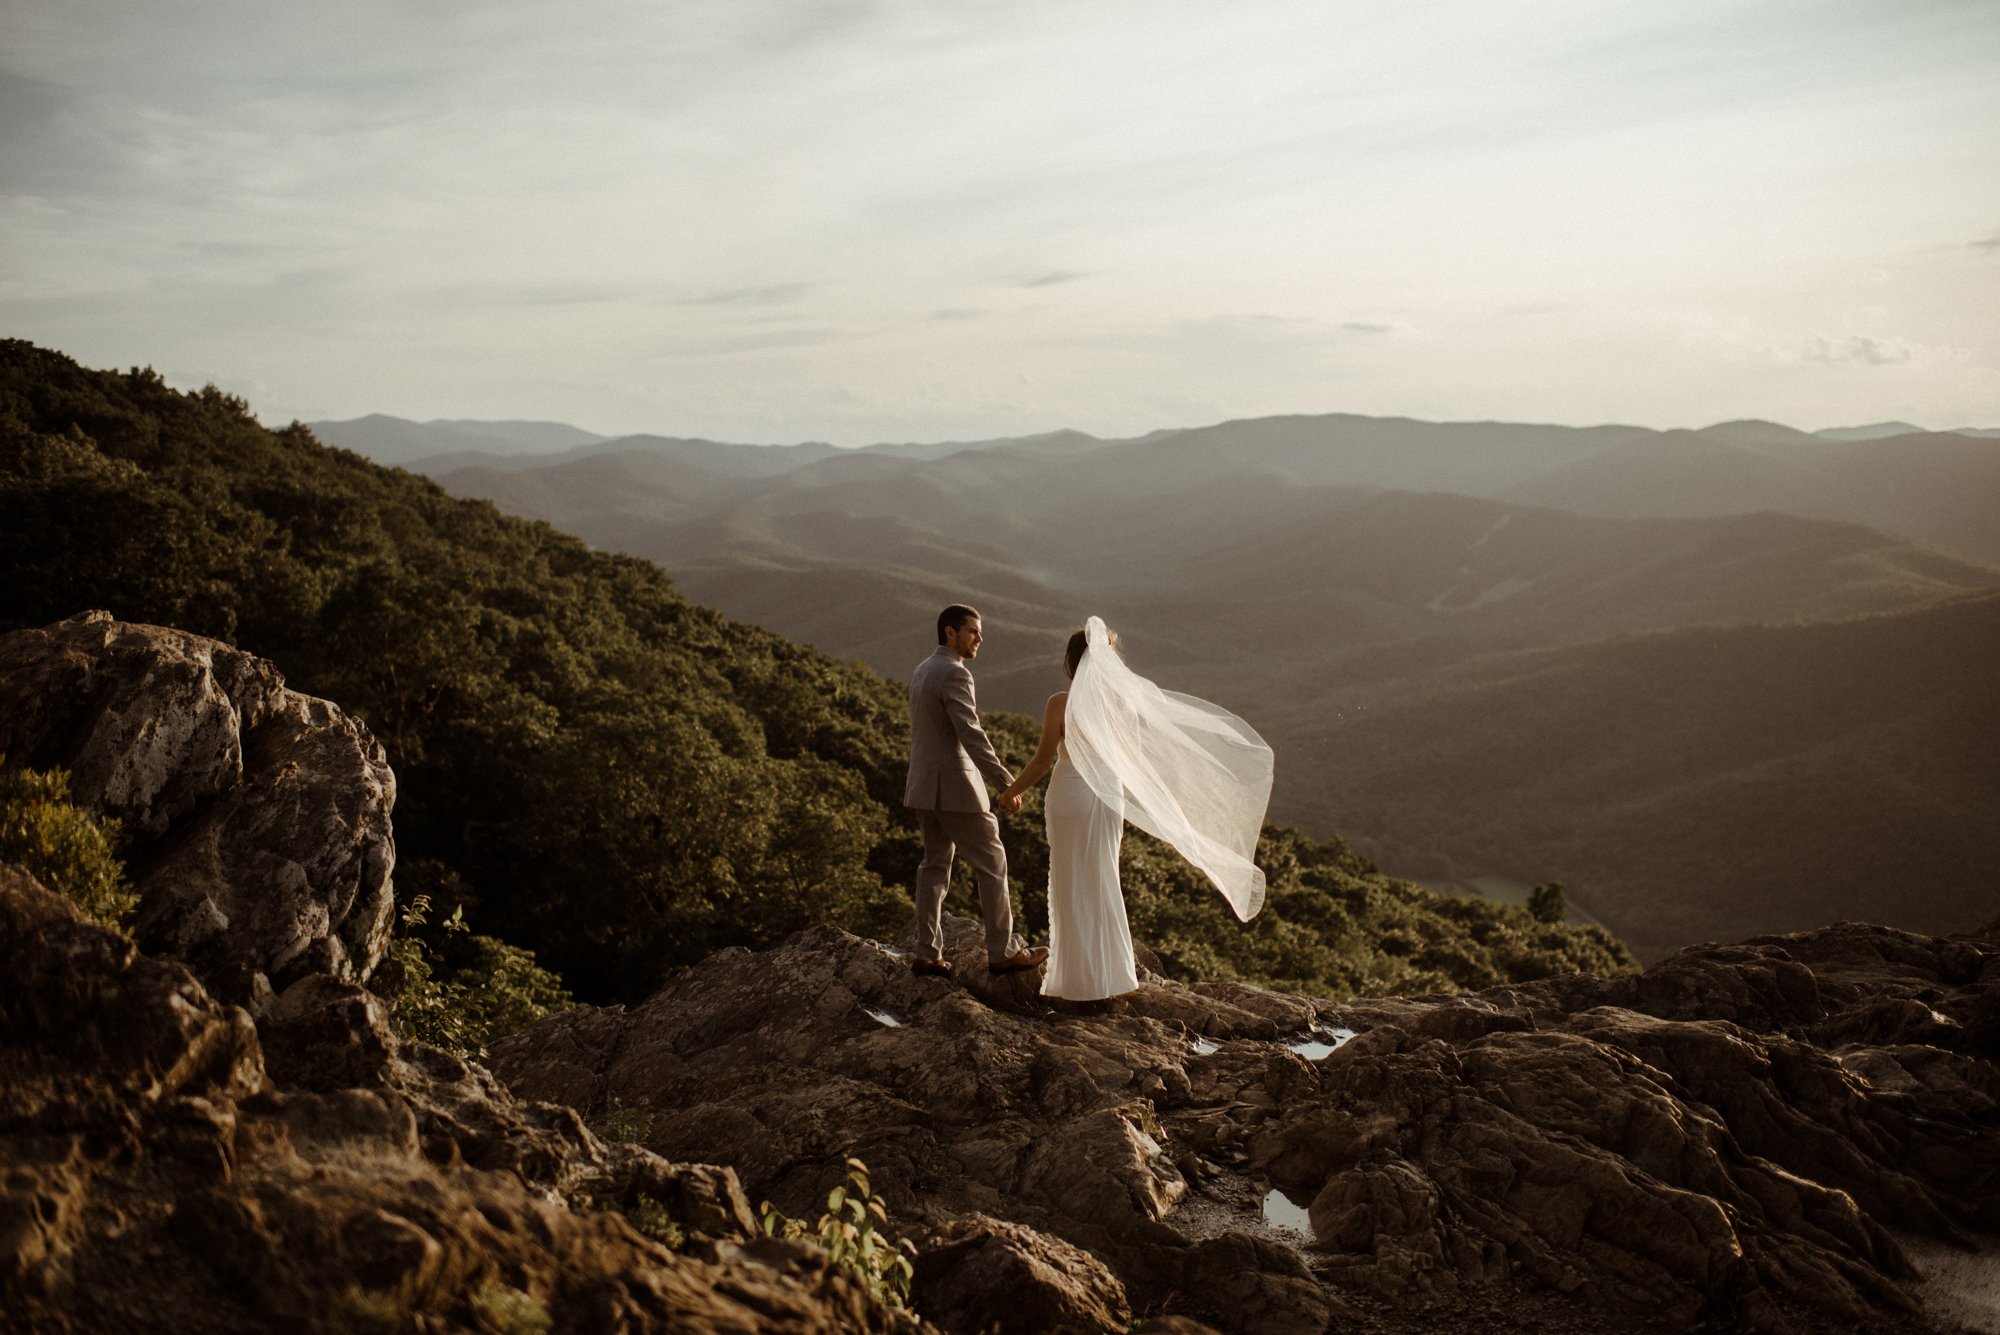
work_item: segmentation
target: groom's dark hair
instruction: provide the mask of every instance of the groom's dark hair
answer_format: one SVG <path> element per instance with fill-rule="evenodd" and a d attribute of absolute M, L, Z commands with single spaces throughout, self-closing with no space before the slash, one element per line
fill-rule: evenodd
<path fill-rule="evenodd" d="M 961 604 L 953 604 L 944 609 L 937 618 L 937 641 L 941 646 L 945 643 L 947 629 L 961 629 L 966 622 L 979 617 L 980 613 L 974 608 Z"/>

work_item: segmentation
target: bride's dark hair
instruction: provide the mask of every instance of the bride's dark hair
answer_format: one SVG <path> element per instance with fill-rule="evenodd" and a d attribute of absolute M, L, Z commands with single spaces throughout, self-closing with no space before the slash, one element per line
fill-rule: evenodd
<path fill-rule="evenodd" d="M 1087 635 L 1085 629 L 1079 628 L 1069 637 L 1064 656 L 1064 666 L 1067 677 L 1073 678 L 1088 645 Z M 1116 632 L 1107 632 L 1108 643 L 1115 648 L 1120 643 Z"/>

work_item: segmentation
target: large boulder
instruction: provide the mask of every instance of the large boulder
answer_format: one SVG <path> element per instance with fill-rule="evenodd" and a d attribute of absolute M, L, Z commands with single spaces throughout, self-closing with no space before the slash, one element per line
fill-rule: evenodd
<path fill-rule="evenodd" d="M 918 1334 L 927 1327 L 882 1304 L 813 1248 L 758 1238 L 743 1194 L 729 1170 L 667 1162 L 637 1147 L 602 1143 L 569 1108 L 519 1102 L 482 1071 L 422 1045 L 399 1045 L 366 992 L 334 979 L 302 980 L 273 1006 L 263 1040 L 292 1050 L 267 1068 L 258 1031 L 244 1010 L 218 1001 L 181 965 L 148 957 L 12 867 L 0 867 L 0 1329 L 114 1335 L 170 1329 L 190 1335 L 247 1335 L 274 1330 L 508 1330 Z"/>
<path fill-rule="evenodd" d="M 897 951 L 822 927 L 766 952 L 727 951 L 679 974 L 641 1007 L 567 1011 L 495 1046 L 494 1069 L 518 1093 L 634 1115 L 649 1148 L 668 1157 L 733 1164 L 751 1197 L 809 1212 L 853 1153 L 868 1161 L 894 1218 L 924 1225 L 918 1286 L 954 1329 L 1037 1318 L 1086 1330 L 1116 1324 L 1119 1310 L 1196 1318 L 1241 1335 L 1349 1329 L 1733 1328 L 1941 1330 L 1920 1247 L 1992 1246 L 2000 1225 L 2000 1074 L 1992 1047 L 2000 949 L 1990 938 L 1932 938 L 1858 925 L 1685 952 L 1637 978 L 1571 978 L 1465 996 L 1326 1003 L 1229 983 L 1185 987 L 1149 973 L 1138 992 L 1082 1012 L 1039 1006 L 1029 985 L 998 992 L 977 964 L 977 925 L 947 920 L 962 979 L 917 978 Z M 1068 1249 L 1104 1268 L 1055 1263 Z"/>
<path fill-rule="evenodd" d="M 951 1335 L 1124 1335 L 1132 1327 L 1132 1316 L 1123 1288 L 1103 1263 L 1086 1251 L 1025 1227 L 979 1215 L 948 1223 L 922 1240 L 912 1297 L 924 1315 Z"/>
<path fill-rule="evenodd" d="M 308 974 L 364 981 L 383 957 L 391 930 L 394 778 L 379 744 L 362 723 L 331 703 L 290 690 L 272 664 L 214 640 L 167 628 L 119 622 L 92 611 L 49 627 L 0 635 L 0 750 L 9 764 L 70 770 L 72 798 L 87 810 L 122 821 L 140 904 L 133 931 L 144 950 L 183 961 L 216 996 L 255 1005 Z"/>

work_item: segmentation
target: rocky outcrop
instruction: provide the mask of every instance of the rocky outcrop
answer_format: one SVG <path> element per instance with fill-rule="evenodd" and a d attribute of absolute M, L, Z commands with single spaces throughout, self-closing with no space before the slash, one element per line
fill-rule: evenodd
<path fill-rule="evenodd" d="M 386 950 L 391 924 L 393 774 L 367 727 L 332 704 L 288 689 L 272 664 L 213 640 L 166 628 L 118 622 L 95 611 L 54 625 L 0 636 L 0 752 L 10 764 L 69 769 L 78 805 L 124 823 L 131 873 L 142 898 L 134 929 L 143 949 L 185 962 L 214 995 L 255 1006 L 299 978 L 314 974 L 365 981 Z"/>
<path fill-rule="evenodd" d="M 676 976 L 642 1007 L 571 1010 L 496 1046 L 494 1073 L 395 1036 L 366 980 L 387 944 L 392 778 L 367 730 L 331 706 L 287 690 L 270 666 L 212 641 L 94 615 L 0 638 L 0 741 L 12 763 L 71 767 L 82 802 L 128 823 L 143 902 L 136 942 L 94 926 L 14 869 L 0 868 L 0 1328 L 58 1332 L 327 1330 L 913 1331 L 932 1328 L 878 1302 L 814 1247 L 759 1236 L 751 1200 L 810 1217 L 859 1155 L 916 1253 L 915 1303 L 945 1331 L 1224 1332 L 1948 1329 L 1949 1285 L 1991 1269 L 2000 1221 L 2000 946 L 1993 931 L 1944 940 L 1860 925 L 1685 951 L 1639 976 L 1562 978 L 1472 995 L 1328 1003 L 1225 982 L 1180 986 L 1147 969 L 1131 997 L 1075 1007 L 1045 1003 L 1031 975 L 988 973 L 975 924 L 949 922 L 955 979 L 916 978 L 900 951 L 821 927 L 763 954 L 729 949 Z M 618 1121 L 644 1144 L 606 1144 L 584 1117 Z"/>
<path fill-rule="evenodd" d="M 916 1307 L 951 1335 L 1041 1335 L 1045 1332 L 1066 1331 L 1079 1335 L 1125 1335 L 1133 1321 L 1123 1288 L 1104 1265 L 1089 1253 L 1047 1235 L 981 1214 L 945 1224 L 922 1239 L 912 1293 Z"/>
<path fill-rule="evenodd" d="M 432 1048 L 398 1045 L 370 994 L 334 979 L 304 979 L 273 1006 L 263 1040 L 244 1010 L 219 1002 L 182 966 L 147 957 L 11 867 L 0 867 L 0 1329 L 83 1333 L 467 1330 L 478 1331 L 919 1332 L 915 1318 L 884 1307 L 808 1247 L 758 1237 L 734 1175 L 726 1169 L 672 1164 L 636 1147 L 603 1144 L 569 1108 L 518 1102 L 485 1073 Z"/>
<path fill-rule="evenodd" d="M 866 1158 L 894 1216 L 929 1228 L 918 1279 L 950 1329 L 1008 1328 L 1027 1309 L 1080 1330 L 1114 1329 L 1123 1313 L 1188 1315 L 1230 1332 L 1535 1328 L 1587 1320 L 1615 1329 L 1933 1329 L 1907 1238 L 1990 1248 L 2000 1225 L 2000 943 L 1844 924 L 1811 933 L 1687 951 L 1634 978 L 1568 978 L 1474 995 L 1331 1004 L 1234 985 L 1179 986 L 1148 972 L 1138 994 L 1094 1007 L 1054 1010 L 978 968 L 976 929 L 950 923 L 960 982 L 919 978 L 887 947 L 822 928 L 761 954 L 729 950 L 677 976 L 643 1006 L 567 1012 L 497 1046 L 493 1067 L 520 1094 L 643 1111 L 647 1146 L 669 1157 L 733 1164 L 751 1195 L 803 1209 L 835 1183 L 847 1153 Z M 1052 1262 L 1065 1247 L 1088 1253 L 1096 1264 Z"/>

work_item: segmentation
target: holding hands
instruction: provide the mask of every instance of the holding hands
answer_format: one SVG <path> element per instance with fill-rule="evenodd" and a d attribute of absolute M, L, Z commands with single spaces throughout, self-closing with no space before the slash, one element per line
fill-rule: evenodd
<path fill-rule="evenodd" d="M 1002 813 L 1010 816 L 1018 813 L 1022 805 L 1022 794 L 1049 773 L 1055 764 L 1063 735 L 1067 692 L 1051 696 L 1045 708 L 1043 733 L 1036 752 L 1021 772 L 997 798 L 996 807 Z"/>

